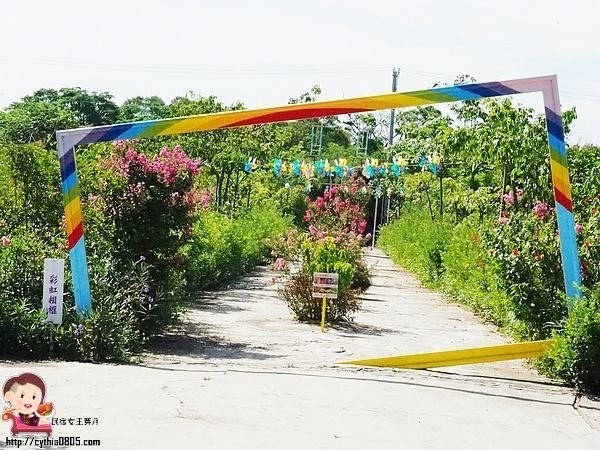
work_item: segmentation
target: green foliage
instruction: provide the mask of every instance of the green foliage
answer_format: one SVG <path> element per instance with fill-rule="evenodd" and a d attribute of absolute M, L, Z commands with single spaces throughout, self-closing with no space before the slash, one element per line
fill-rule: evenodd
<path fill-rule="evenodd" d="M 68 269 L 65 284 L 67 291 L 64 299 L 63 324 L 58 326 L 48 323 L 42 310 L 41 294 L 44 258 L 66 258 L 65 253 L 56 250 L 56 243 L 50 245 L 29 228 L 12 229 L 10 245 L 0 248 L 0 323 L 0 357 L 24 357 L 28 358 L 57 357 L 72 359 L 111 360 L 126 360 L 141 349 L 142 342 L 171 321 L 161 317 L 163 298 L 151 288 L 153 284 L 149 276 L 150 268 L 140 262 L 123 274 L 109 257 L 98 258 L 92 251 L 90 255 L 91 278 L 94 312 L 90 319 L 82 320 L 77 317 L 71 292 Z M 0 228 L 0 235 L 8 230 Z"/>
<path fill-rule="evenodd" d="M 302 246 L 303 268 L 306 272 L 314 274 L 318 272 L 331 273 L 337 273 L 339 277 L 339 289 L 343 291 L 350 288 L 356 271 L 354 263 L 356 258 L 355 253 L 349 248 L 345 248 L 336 244 L 333 238 L 329 237 L 322 241 L 315 242 L 308 240 L 304 242 Z"/>
<path fill-rule="evenodd" d="M 17 227 L 22 224 L 27 224 L 37 227 L 47 233 L 53 232 L 60 220 L 62 213 L 61 209 L 62 199 L 59 188 L 60 179 L 59 178 L 58 161 L 55 155 L 35 145 L 14 145 L 0 148 L 0 164 L 6 164 L 0 176 L 0 181 L 4 181 L 0 187 L 0 193 L 4 194 L 0 198 L 0 217 L 4 218 L 5 224 L 11 227 Z"/>
<path fill-rule="evenodd" d="M 443 146 L 448 133 L 451 131 L 451 119 L 443 114 L 437 109 L 430 106 L 398 111 L 396 116 L 395 133 L 397 137 L 397 143 L 394 148 L 394 153 L 401 153 L 406 157 L 412 157 L 430 153 L 437 151 Z"/>
<path fill-rule="evenodd" d="M 551 376 L 565 380 L 579 389 L 596 394 L 600 394 L 600 289 L 596 288 L 592 291 L 587 292 L 584 299 L 576 303 L 568 318 L 565 320 L 563 329 L 554 333 L 555 344 L 547 353 L 540 363 L 540 367 Z"/>
<path fill-rule="evenodd" d="M 130 122 L 161 119 L 167 117 L 168 112 L 166 103 L 158 96 L 145 97 L 137 96 L 126 100 L 119 108 L 118 119 L 121 122 Z"/>
<path fill-rule="evenodd" d="M 274 237 L 289 226 L 290 220 L 284 219 L 265 197 L 263 207 L 235 219 L 207 211 L 202 194 L 195 186 L 198 164 L 178 149 L 164 149 L 157 155 L 140 153 L 124 143 L 95 145 L 83 149 L 78 155 L 93 305 L 93 315 L 84 321 L 74 310 L 69 271 L 67 266 L 63 325 L 57 326 L 46 322 L 41 303 L 43 259 L 50 257 L 67 258 L 65 236 L 61 222 L 62 204 L 58 183 L 59 171 L 55 155 L 35 145 L 9 145 L 0 148 L 0 234 L 3 238 L 0 253 L 0 357 L 61 358 L 100 361 L 126 361 L 142 349 L 147 340 L 160 333 L 174 321 L 181 310 L 185 296 L 193 293 L 191 286 L 221 282 L 268 259 L 264 238 Z M 194 256 L 186 270 L 185 253 L 190 247 Z M 211 233 L 206 237 L 202 227 L 208 224 Z M 194 247 L 195 240 L 201 233 L 201 245 Z M 209 259 L 214 265 L 202 265 Z"/>
<path fill-rule="evenodd" d="M 432 221 L 430 216 L 423 210 L 414 208 L 411 212 L 405 210 L 401 218 L 382 228 L 377 245 L 392 257 L 392 259 L 404 267 L 417 273 L 420 277 L 428 282 L 439 281 L 444 271 L 442 263 L 448 240 L 451 236 L 451 226 L 448 222 L 440 221 Z"/>
<path fill-rule="evenodd" d="M 478 229 L 480 225 L 474 215 L 446 232 L 447 245 L 443 257 L 444 274 L 440 284 L 444 290 L 453 297 L 466 304 L 485 320 L 504 327 L 509 331 L 516 331 L 519 324 L 514 318 L 507 295 L 498 286 L 502 281 L 502 277 L 492 257 L 482 241 L 482 237 Z"/>
<path fill-rule="evenodd" d="M 129 270 L 124 272 L 117 270 L 114 261 L 106 257 L 96 261 L 92 258 L 90 262 L 95 269 L 92 273 L 91 286 L 94 295 L 93 312 L 92 316 L 85 320 L 76 321 L 73 325 L 72 333 L 81 358 L 96 361 L 126 361 L 141 350 L 144 342 L 171 321 L 159 315 L 163 308 L 161 294 L 156 292 L 150 277 L 150 267 L 142 261 L 132 264 Z M 172 310 L 168 309 L 168 315 Z"/>
<path fill-rule="evenodd" d="M 39 142 L 44 148 L 55 148 L 55 137 L 56 130 L 75 128 L 79 124 L 73 112 L 64 106 L 56 103 L 26 102 L 13 104 L 4 112 L 0 112 L 0 127 L 9 140 L 16 143 L 28 143 Z"/>
<path fill-rule="evenodd" d="M 72 112 L 77 121 L 79 126 L 95 126 L 111 124 L 117 120 L 118 108 L 112 100 L 113 96 L 106 92 L 100 93 L 87 91 L 78 87 L 74 88 L 63 88 L 59 90 L 49 89 L 41 89 L 22 99 L 22 104 L 53 104 L 62 106 Z"/>
<path fill-rule="evenodd" d="M 217 285 L 234 276 L 244 273 L 257 264 L 266 262 L 269 257 L 265 244 L 265 239 L 277 239 L 290 225 L 290 220 L 282 217 L 274 208 L 263 207 L 251 210 L 238 218 L 232 219 L 222 214 L 211 212 L 202 214 L 194 225 L 188 242 L 183 248 L 182 252 L 185 262 L 186 279 L 189 281 L 188 289 L 191 293 L 200 288 Z"/>
<path fill-rule="evenodd" d="M 582 222 L 585 222 L 589 214 L 600 205 L 600 164 L 596 164 L 600 159 L 600 146 L 588 145 L 574 146 L 569 149 L 569 170 L 574 208 L 581 218 Z"/>
<path fill-rule="evenodd" d="M 2 270 L 0 274 L 0 299 L 24 299 L 31 303 L 31 306 L 41 306 L 43 260 L 53 254 L 57 257 L 64 257 L 64 253 L 60 252 L 45 239 L 36 232 L 27 227 L 23 226 L 17 229 L 1 226 L 0 235 L 11 236 L 11 244 L 4 248 L 0 247 L 0 266 Z"/>
<path fill-rule="evenodd" d="M 313 296 L 312 289 L 313 274 L 317 272 L 334 273 L 339 274 L 338 297 L 335 301 L 327 302 L 326 316 L 328 322 L 334 323 L 351 319 L 354 313 L 360 309 L 360 301 L 355 290 L 352 285 L 357 273 L 357 251 L 349 246 L 337 244 L 332 236 L 318 242 L 305 237 L 301 245 L 302 269 L 297 273 L 292 274 L 284 287 L 280 289 L 280 294 L 286 302 L 298 320 L 315 323 L 321 320 L 321 299 Z"/>
<path fill-rule="evenodd" d="M 42 286 L 43 261 L 45 257 L 60 256 L 64 255 L 51 255 L 47 248 L 49 247 L 40 236 L 25 227 L 18 229 L 12 229 L 2 226 L 0 230 L 1 235 L 11 235 L 11 243 L 6 247 L 0 247 L 0 319 L 0 354 L 24 356 L 31 352 L 34 355 L 41 353 L 48 352 L 49 348 L 48 336 L 50 327 L 46 324 L 41 310 L 42 306 L 41 298 Z"/>
<path fill-rule="evenodd" d="M 114 123 L 117 118 L 118 109 L 112 100 L 112 95 L 104 93 L 89 92 L 80 88 L 64 88 L 59 90 L 49 89 L 41 89 L 10 105 L 5 112 L 0 112 L 0 129 L 9 140 L 16 143 L 30 143 L 37 142 L 47 149 L 52 149 L 56 146 L 55 137 L 56 131 L 74 128 L 81 126 L 93 126 Z"/>
<path fill-rule="evenodd" d="M 550 218 L 538 217 L 533 212 L 512 214 L 506 223 L 498 223 L 484 232 L 485 243 L 497 267 L 499 288 L 506 293 L 512 304 L 512 309 L 517 319 L 528 325 L 522 333 L 525 338 L 545 338 L 552 332 L 548 325 L 558 322 L 566 313 L 566 304 L 563 294 L 564 287 L 562 269 L 560 263 L 559 239 L 556 233 L 556 222 Z"/>
<path fill-rule="evenodd" d="M 560 254 L 560 240 L 557 232 L 554 209 L 546 202 L 551 186 L 547 170 L 547 151 L 542 123 L 528 114 L 507 104 L 496 103 L 484 106 L 469 105 L 470 120 L 480 124 L 457 130 L 478 135 L 477 148 L 483 149 L 480 154 L 472 148 L 468 171 L 450 170 L 444 180 L 446 213 L 443 222 L 435 212 L 436 186 L 433 177 L 424 173 L 403 176 L 403 204 L 399 219 L 382 229 L 379 245 L 403 266 L 415 271 L 425 282 L 441 289 L 467 304 L 486 319 L 502 326 L 517 338 L 530 339 L 553 337 L 559 342 L 542 366 L 546 372 L 587 390 L 598 391 L 597 373 L 600 362 L 597 349 L 593 342 L 597 332 L 597 301 L 586 299 L 568 316 Z M 597 298 L 596 286 L 600 279 L 600 173 L 597 169 L 598 148 L 593 146 L 575 146 L 569 151 L 572 173 L 577 239 L 583 285 L 591 290 L 585 296 Z M 507 120 L 506 124 L 494 123 L 495 132 L 514 135 L 503 143 L 486 142 L 492 130 L 482 133 L 495 120 Z M 516 141 L 517 125 L 528 121 L 527 135 Z M 515 182 L 526 189 L 510 189 Z M 480 171 L 474 177 L 472 170 Z"/>

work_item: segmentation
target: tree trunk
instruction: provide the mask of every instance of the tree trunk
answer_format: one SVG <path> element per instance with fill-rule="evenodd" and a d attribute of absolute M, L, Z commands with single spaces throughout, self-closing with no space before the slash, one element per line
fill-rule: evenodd
<path fill-rule="evenodd" d="M 433 221 L 435 220 L 432 208 L 431 200 L 430 198 L 429 191 L 428 189 L 425 191 L 428 203 L 429 213 L 430 211 L 431 220 Z"/>
<path fill-rule="evenodd" d="M 232 211 L 234 211 L 237 205 L 237 198 L 239 186 L 239 179 L 240 171 L 238 170 L 236 170 L 236 177 L 234 187 L 234 193 L 233 198 Z"/>
<path fill-rule="evenodd" d="M 232 169 L 228 169 L 226 173 L 226 177 L 225 188 L 223 198 L 223 204 L 226 202 L 229 194 L 229 188 Z"/>
<path fill-rule="evenodd" d="M 220 207 L 223 203 L 223 184 L 225 173 L 225 169 L 223 168 L 220 173 L 219 178 L 218 176 L 217 191 L 216 195 L 217 199 L 217 209 L 220 209 Z"/>
<path fill-rule="evenodd" d="M 502 213 L 503 213 L 505 209 L 505 205 L 503 196 L 504 196 L 507 184 L 507 165 L 505 164 L 503 168 L 503 177 L 501 194 L 500 201 L 500 212 L 499 216 L 502 217 Z"/>
<path fill-rule="evenodd" d="M 440 190 L 440 203 L 439 207 L 440 217 L 441 219 L 443 216 L 443 178 L 441 174 L 440 174 L 439 178 Z"/>

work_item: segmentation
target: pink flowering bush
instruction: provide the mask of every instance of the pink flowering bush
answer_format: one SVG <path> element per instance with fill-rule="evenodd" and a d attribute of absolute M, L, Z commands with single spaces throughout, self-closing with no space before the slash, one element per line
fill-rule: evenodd
<path fill-rule="evenodd" d="M 487 249 L 491 262 L 495 266 L 496 282 L 502 290 L 506 292 L 516 317 L 522 324 L 529 324 L 520 333 L 530 338 L 542 338 L 550 335 L 551 330 L 547 325 L 551 322 L 558 322 L 566 313 L 566 303 L 563 296 L 564 284 L 560 258 L 559 239 L 556 233 L 556 223 L 552 210 L 539 201 L 530 212 L 522 211 L 508 213 L 505 218 L 506 222 L 501 221 L 483 232 L 483 245 Z"/>
<path fill-rule="evenodd" d="M 326 190 L 322 196 L 318 197 L 313 201 L 308 201 L 308 206 L 304 218 L 305 222 L 320 229 L 324 233 L 331 231 L 341 231 L 361 235 L 365 233 L 367 225 L 365 210 L 366 197 L 360 194 L 360 189 L 365 186 L 361 179 L 357 179 L 340 186 L 336 186 Z"/>
<path fill-rule="evenodd" d="M 285 287 L 279 292 L 299 321 L 317 322 L 321 316 L 320 302 L 312 296 L 312 277 L 315 272 L 337 272 L 340 278 L 338 299 L 327 304 L 327 317 L 330 322 L 349 320 L 360 307 L 360 300 L 358 295 L 370 286 L 370 271 L 362 260 L 365 241 L 370 235 L 365 236 L 367 223 L 365 218 L 364 201 L 359 190 L 365 185 L 359 178 L 345 184 L 328 189 L 313 201 L 307 200 L 308 206 L 304 218 L 309 230 L 303 234 L 293 232 L 273 245 L 273 256 L 277 258 L 275 268 L 282 270 L 294 269 Z"/>
<path fill-rule="evenodd" d="M 192 223 L 193 213 L 207 202 L 206 194 L 196 190 L 194 186 L 194 178 L 200 171 L 201 161 L 192 159 L 178 146 L 171 149 L 163 147 L 158 154 L 151 157 L 139 152 L 125 141 L 115 142 L 115 152 L 99 164 L 113 174 L 101 188 L 101 193 L 92 200 L 92 204 L 104 203 L 107 215 L 114 223 L 114 236 L 119 241 L 117 258 L 126 261 L 133 261 L 142 256 L 160 272 L 166 270 L 178 247 L 182 244 L 185 231 Z"/>
<path fill-rule="evenodd" d="M 552 331 L 549 324 L 558 323 L 566 316 L 566 302 L 564 296 L 564 283 L 560 250 L 560 241 L 554 208 L 538 200 L 530 210 L 505 211 L 499 222 L 484 232 L 484 243 L 497 269 L 497 281 L 500 287 L 508 293 L 508 298 L 512 303 L 516 318 L 529 326 L 523 328 L 521 333 L 527 337 L 548 337 Z M 591 210 L 582 215 L 588 219 L 587 225 L 575 224 L 574 229 L 578 243 L 583 286 L 592 287 L 600 281 L 600 212 L 600 200 L 598 211 L 591 205 Z"/>
<path fill-rule="evenodd" d="M 97 247 L 104 246 L 99 253 L 114 258 L 117 272 L 126 273 L 133 262 L 143 259 L 149 268 L 150 288 L 153 292 L 166 294 L 153 296 L 162 300 L 152 305 L 155 324 L 168 323 L 177 312 L 180 299 L 183 295 L 183 265 L 177 263 L 178 251 L 189 236 L 196 212 L 203 207 L 203 193 L 195 188 L 194 181 L 200 170 L 201 161 L 190 158 L 178 145 L 171 149 L 164 147 L 157 154 L 150 156 L 137 150 L 134 142 L 121 141 L 114 143 L 114 151 L 100 159 L 97 168 L 103 171 L 94 190 L 87 195 L 88 225 L 88 234 Z"/>

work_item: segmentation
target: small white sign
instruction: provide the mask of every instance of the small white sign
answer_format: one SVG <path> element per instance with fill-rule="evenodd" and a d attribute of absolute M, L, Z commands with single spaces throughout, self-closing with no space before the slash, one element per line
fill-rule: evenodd
<path fill-rule="evenodd" d="M 44 282 L 43 305 L 43 309 L 47 317 L 47 321 L 51 322 L 58 325 L 62 324 L 63 310 L 64 269 L 65 263 L 65 259 L 52 259 L 48 258 L 44 260 Z"/>
<path fill-rule="evenodd" d="M 333 299 L 337 299 L 338 295 L 338 287 L 339 277 L 337 273 L 314 273 L 313 282 L 313 298 L 317 299 L 328 298 Z"/>

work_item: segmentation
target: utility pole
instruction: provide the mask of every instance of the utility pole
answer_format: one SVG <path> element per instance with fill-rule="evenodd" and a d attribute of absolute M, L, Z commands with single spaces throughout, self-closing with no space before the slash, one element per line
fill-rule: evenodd
<path fill-rule="evenodd" d="M 395 110 L 395 109 L 391 109 L 390 119 L 389 136 L 389 144 L 390 148 L 393 144 L 394 134 Z M 393 70 L 392 88 L 392 92 L 397 92 L 397 81 L 400 70 L 395 68 Z"/>

